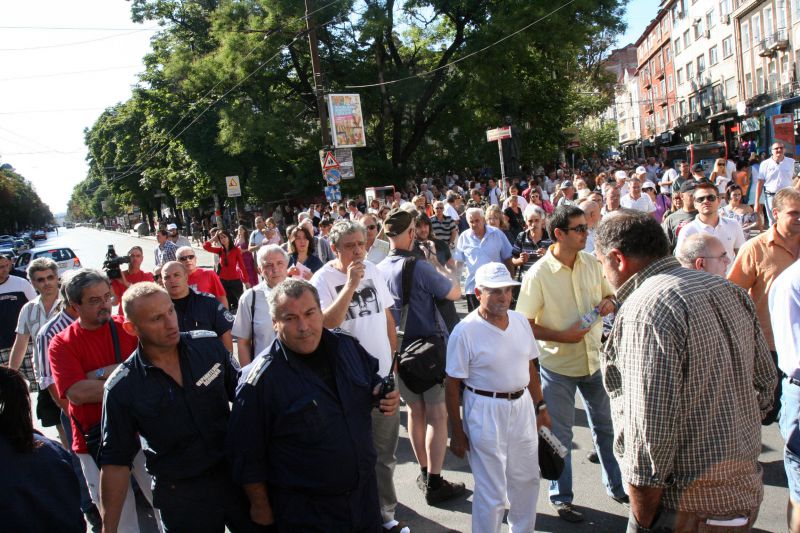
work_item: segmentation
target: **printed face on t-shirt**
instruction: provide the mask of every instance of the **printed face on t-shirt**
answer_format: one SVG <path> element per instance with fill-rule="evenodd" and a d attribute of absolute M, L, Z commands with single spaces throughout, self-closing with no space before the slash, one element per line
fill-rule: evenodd
<path fill-rule="evenodd" d="M 351 320 L 360 317 L 364 317 L 380 313 L 381 311 L 377 290 L 371 279 L 364 279 L 359 287 L 354 293 L 347 312 L 346 320 Z M 336 287 L 337 294 L 343 289 L 344 285 Z"/>

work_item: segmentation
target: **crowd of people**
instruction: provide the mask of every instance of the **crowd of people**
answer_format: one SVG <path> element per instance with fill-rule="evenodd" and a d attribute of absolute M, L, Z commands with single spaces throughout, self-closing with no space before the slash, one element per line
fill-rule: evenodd
<path fill-rule="evenodd" d="M 455 174 L 412 181 L 384 202 L 357 197 L 341 204 L 312 204 L 291 214 L 280 208 L 235 230 L 193 228 L 191 242 L 172 226 L 158 231 L 153 273 L 145 271 L 142 247 L 129 249 L 130 265 L 116 278 L 88 267 L 59 277 L 56 263 L 38 258 L 28 265 L 28 281 L 10 275 L 10 259 L 0 256 L 0 391 L 0 462 L 8 473 L 1 513 L 9 530 L 84 531 L 84 519 L 107 532 L 139 530 L 132 479 L 153 508 L 162 531 L 411 531 L 398 517 L 394 476 L 402 399 L 408 409 L 408 433 L 419 471 L 416 484 L 429 506 L 464 497 L 465 485 L 445 478 L 446 451 L 468 458 L 474 482 L 472 530 L 498 532 L 505 515 L 512 532 L 534 531 L 540 483 L 538 430 L 547 427 L 567 451 L 560 473 L 547 483 L 549 503 L 562 521 L 575 524 L 586 518 L 574 499 L 571 455 L 577 391 L 583 402 L 595 446 L 588 459 L 601 465 L 601 485 L 611 500 L 630 509 L 628 531 L 742 531 L 752 529 L 762 500 L 761 426 L 779 420 L 786 445 L 790 530 L 800 532 L 800 270 L 800 195 L 792 161 L 777 142 L 764 162 L 716 160 L 713 169 L 684 162 L 591 160 L 574 169 L 562 164 L 501 183 L 489 177 L 465 180 Z M 57 427 L 63 449 L 32 430 L 34 414 L 44 427 Z M 214 254 L 213 268 L 199 267 L 196 246 Z M 38 393 L 36 413 L 30 413 L 29 391 Z M 45 469 L 53 483 L 37 482 Z M 466 317 L 455 305 L 465 299 Z"/>

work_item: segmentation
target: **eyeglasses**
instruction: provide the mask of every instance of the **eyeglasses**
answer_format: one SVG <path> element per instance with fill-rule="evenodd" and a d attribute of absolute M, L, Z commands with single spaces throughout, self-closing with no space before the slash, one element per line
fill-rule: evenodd
<path fill-rule="evenodd" d="M 727 252 L 723 252 L 721 255 L 717 256 L 701 256 L 701 258 L 706 259 L 715 259 L 720 260 L 727 259 Z"/>
<path fill-rule="evenodd" d="M 774 151 L 782 151 L 786 148 L 782 147 L 775 147 L 771 149 Z"/>
<path fill-rule="evenodd" d="M 372 224 L 370 225 L 365 225 L 366 229 L 372 231 L 372 230 L 376 230 L 378 229 L 378 225 L 376 224 Z"/>
<path fill-rule="evenodd" d="M 693 200 L 697 203 L 703 203 L 707 201 L 712 202 L 716 201 L 719 197 L 716 195 L 710 194 L 712 195 L 702 196 L 698 196 Z"/>
<path fill-rule="evenodd" d="M 44 277 L 33 278 L 32 281 L 36 283 L 42 283 L 46 281 L 50 281 L 55 280 L 57 279 L 57 275 L 51 274 Z"/>
<path fill-rule="evenodd" d="M 588 225 L 584 224 L 581 224 L 574 227 L 568 227 L 563 231 L 573 231 L 577 233 L 587 233 L 588 231 Z"/>
<path fill-rule="evenodd" d="M 84 305 L 87 305 L 95 307 L 100 305 L 104 303 L 109 303 L 115 300 L 115 296 L 113 292 L 108 292 L 102 297 L 96 297 L 90 298 L 86 301 Z"/>
<path fill-rule="evenodd" d="M 184 255 L 186 256 L 177 257 L 178 261 L 184 261 L 194 260 L 196 256 L 194 255 Z"/>

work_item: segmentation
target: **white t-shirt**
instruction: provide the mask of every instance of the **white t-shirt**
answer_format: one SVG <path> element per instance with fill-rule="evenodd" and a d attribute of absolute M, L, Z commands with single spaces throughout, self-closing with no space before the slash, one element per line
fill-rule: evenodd
<path fill-rule="evenodd" d="M 253 288 L 246 290 L 240 298 L 231 334 L 238 338 L 249 339 L 251 342 L 252 358 L 268 348 L 276 336 L 272 324 L 272 320 L 267 298 L 271 288 L 263 281 Z M 255 304 L 254 310 L 255 320 L 251 314 L 254 296 Z M 252 345 L 251 335 L 255 337 L 255 344 Z"/>
<path fill-rule="evenodd" d="M 681 247 L 684 240 L 691 235 L 704 232 L 717 237 L 723 245 L 728 257 L 730 260 L 729 271 L 733 263 L 735 255 L 734 250 L 740 249 L 745 242 L 742 227 L 739 222 L 734 219 L 719 217 L 719 221 L 716 227 L 705 224 L 697 218 L 683 227 L 679 233 L 675 249 L 676 253 Z"/>
<path fill-rule="evenodd" d="M 670 195 L 673 182 L 678 179 L 678 172 L 674 168 L 670 168 L 663 172 L 662 181 L 669 181 L 671 185 L 661 185 L 660 188 L 662 194 Z"/>
<path fill-rule="evenodd" d="M 389 374 L 392 358 L 391 347 L 389 341 L 386 315 L 394 304 L 394 299 L 383 276 L 373 263 L 365 260 L 365 275 L 354 293 L 344 321 L 338 328 L 356 338 L 370 355 L 379 360 L 379 375 L 384 376 Z M 316 272 L 310 281 L 319 292 L 321 306 L 323 310 L 330 306 L 335 300 L 347 281 L 347 275 L 336 269 L 332 263 L 328 263 Z"/>
<path fill-rule="evenodd" d="M 372 263 L 376 265 L 386 257 L 387 257 L 390 251 L 390 244 L 383 240 L 376 238 L 367 254 L 367 260 Z"/>
<path fill-rule="evenodd" d="M 623 208 L 641 211 L 647 213 L 651 213 L 655 211 L 655 206 L 649 196 L 642 194 L 639 198 L 635 200 L 628 194 L 621 197 L 620 204 Z"/>
<path fill-rule="evenodd" d="M 781 189 L 792 186 L 792 179 L 794 175 L 794 170 L 795 160 L 786 156 L 781 163 L 777 163 L 771 158 L 767 159 L 760 164 L 758 180 L 764 182 L 764 190 L 772 194 L 776 193 Z"/>
<path fill-rule="evenodd" d="M 514 392 L 527 387 L 529 380 L 529 361 L 539 357 L 539 348 L 527 319 L 520 312 L 508 310 L 509 322 L 507 329 L 502 330 L 482 318 L 476 310 L 469 314 L 455 327 L 448 340 L 446 368 L 446 372 L 449 376 L 464 380 L 465 384 L 475 389 L 494 392 Z"/>
<path fill-rule="evenodd" d="M 452 219 L 458 223 L 460 217 L 459 217 L 458 213 L 454 207 L 450 204 L 446 203 L 444 211 L 444 214 Z"/>

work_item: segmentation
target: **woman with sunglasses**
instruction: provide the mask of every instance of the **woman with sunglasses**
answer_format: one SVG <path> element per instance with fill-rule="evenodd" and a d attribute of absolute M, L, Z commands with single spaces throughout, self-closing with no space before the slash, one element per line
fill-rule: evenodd
<path fill-rule="evenodd" d="M 242 283 L 244 282 L 247 288 L 250 288 L 250 284 L 246 277 L 246 270 L 241 249 L 234 244 L 234 240 L 228 231 L 223 229 L 217 232 L 210 241 L 206 241 L 203 245 L 204 250 L 219 255 L 219 277 L 226 294 L 229 310 L 235 313 L 238 302 L 243 292 Z M 214 246 L 214 242 L 220 246 Z"/>
<path fill-rule="evenodd" d="M 312 246 L 313 238 L 306 226 L 302 225 L 291 228 L 288 235 L 288 244 L 290 254 L 288 276 L 293 277 L 299 277 L 305 280 L 311 279 L 312 275 L 323 266 L 322 262 L 315 254 Z"/>
<path fill-rule="evenodd" d="M 716 159 L 715 164 L 709 177 L 709 179 L 717 188 L 720 195 L 724 195 L 726 190 L 727 184 L 731 181 L 728 177 L 726 167 L 726 159 L 722 158 Z"/>
<path fill-rule="evenodd" d="M 727 204 L 719 210 L 721 218 L 722 217 L 736 220 L 741 225 L 746 237 L 750 230 L 754 229 L 757 225 L 757 216 L 753 209 L 743 201 L 744 197 L 742 189 L 739 185 L 733 184 L 728 187 L 726 194 Z"/>
<path fill-rule="evenodd" d="M 648 195 L 655 206 L 656 210 L 651 213 L 657 221 L 661 223 L 665 214 L 670 212 L 671 204 L 671 200 L 669 196 L 657 191 L 654 182 L 648 181 L 642 185 L 642 192 Z"/>

